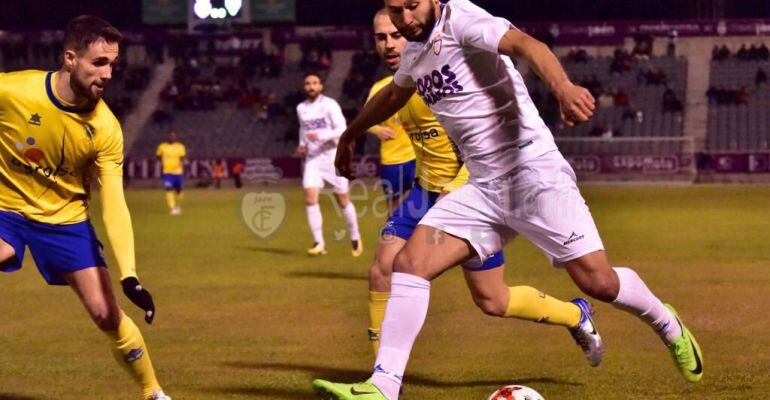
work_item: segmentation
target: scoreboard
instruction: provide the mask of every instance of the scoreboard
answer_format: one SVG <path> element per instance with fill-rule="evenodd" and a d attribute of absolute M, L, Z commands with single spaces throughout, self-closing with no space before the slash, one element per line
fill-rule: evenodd
<path fill-rule="evenodd" d="M 230 26 L 234 23 L 239 24 L 248 24 L 251 20 L 249 5 L 249 0 L 188 0 L 188 27 L 192 32 L 203 26 L 224 27 Z"/>

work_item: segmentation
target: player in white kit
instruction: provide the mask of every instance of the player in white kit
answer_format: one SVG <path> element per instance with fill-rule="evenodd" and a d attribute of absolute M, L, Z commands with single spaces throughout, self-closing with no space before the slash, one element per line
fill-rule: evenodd
<path fill-rule="evenodd" d="M 392 83 L 373 98 L 341 137 L 335 165 L 343 175 L 350 176 L 353 141 L 369 127 L 385 119 L 401 107 L 416 90 L 459 147 L 470 174 L 469 183 L 444 198 L 429 210 L 396 258 L 377 360 L 372 378 L 364 383 L 350 385 L 318 380 L 313 383 L 320 394 L 326 398 L 372 400 L 397 399 L 411 349 L 427 315 L 431 280 L 460 262 L 479 264 L 519 234 L 536 244 L 556 266 L 564 267 L 577 286 L 586 294 L 634 314 L 660 334 L 682 375 L 692 383 L 701 380 L 703 363 L 699 346 L 671 306 L 662 303 L 631 268 L 612 268 L 591 215 L 577 187 L 575 173 L 557 149 L 553 137 L 536 110 L 521 77 L 508 57 L 523 57 L 550 88 L 559 101 L 563 117 L 570 124 L 589 121 L 596 104 L 587 89 L 573 85 L 554 55 L 546 46 L 520 31 L 504 18 L 496 18 L 467 0 L 451 0 L 445 5 L 436 0 L 384 0 L 390 16 L 400 33 L 410 41 L 401 57 L 402 63 Z"/>
<path fill-rule="evenodd" d="M 349 197 L 349 182 L 347 178 L 339 176 L 335 173 L 334 161 L 339 138 L 346 127 L 346 122 L 339 105 L 334 99 L 323 95 L 323 84 L 320 75 L 310 73 L 305 76 L 304 87 L 307 99 L 297 106 L 297 114 L 300 127 L 297 154 L 305 157 L 303 176 L 303 186 L 306 196 L 306 209 L 309 226 L 315 243 L 307 252 L 311 255 L 323 255 L 327 253 L 323 234 L 323 219 L 319 203 L 319 194 L 327 182 L 332 186 L 338 203 L 349 229 L 352 245 L 352 256 L 357 257 L 363 253 L 363 247 L 359 231 L 356 209 Z"/>

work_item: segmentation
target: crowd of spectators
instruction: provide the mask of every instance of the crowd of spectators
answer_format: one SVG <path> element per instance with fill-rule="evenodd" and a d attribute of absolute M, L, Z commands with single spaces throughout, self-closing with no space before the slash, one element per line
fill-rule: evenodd
<path fill-rule="evenodd" d="M 343 95 L 352 101 L 358 103 L 363 103 L 370 89 L 373 84 L 379 68 L 381 64 L 381 60 L 375 51 L 371 49 L 361 49 L 356 52 L 352 59 L 352 65 L 349 73 L 343 84 Z"/>
<path fill-rule="evenodd" d="M 300 43 L 300 48 L 302 55 L 300 66 L 301 70 L 306 73 L 311 72 L 322 72 L 327 71 L 331 68 L 332 62 L 332 54 L 333 44 L 330 39 L 320 35 L 316 35 L 306 39 Z"/>
<path fill-rule="evenodd" d="M 763 43 L 760 45 L 756 45 L 752 44 L 749 48 L 744 43 L 737 52 L 733 53 L 724 45 L 720 47 L 715 45 L 712 50 L 712 61 L 721 61 L 733 59 L 744 61 L 766 61 L 770 60 L 770 51 L 766 45 Z"/>
<path fill-rule="evenodd" d="M 710 105 L 744 105 L 749 103 L 749 92 L 745 86 L 738 89 L 718 89 L 712 86 L 707 90 L 706 95 Z"/>

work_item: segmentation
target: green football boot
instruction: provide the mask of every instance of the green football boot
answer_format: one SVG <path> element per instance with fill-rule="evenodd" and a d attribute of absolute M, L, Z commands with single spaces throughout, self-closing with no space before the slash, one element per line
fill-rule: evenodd
<path fill-rule="evenodd" d="M 376 386 L 370 382 L 357 383 L 351 384 L 335 383 L 323 380 L 316 380 L 312 382 L 319 400 L 388 400 Z"/>
<path fill-rule="evenodd" d="M 685 379 L 691 382 L 697 382 L 701 380 L 703 373 L 703 359 L 700 347 L 692 334 L 682 322 L 676 310 L 670 304 L 664 304 L 672 313 L 676 318 L 682 329 L 682 336 L 677 339 L 672 343 L 668 347 L 674 361 Z"/>

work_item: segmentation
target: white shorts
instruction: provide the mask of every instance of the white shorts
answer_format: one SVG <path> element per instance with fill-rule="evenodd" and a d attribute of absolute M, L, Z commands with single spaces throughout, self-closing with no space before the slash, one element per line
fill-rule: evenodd
<path fill-rule="evenodd" d="M 538 246 L 555 266 L 604 248 L 591 214 L 578 189 L 573 169 L 558 151 L 551 151 L 516 168 L 509 173 L 492 181 L 483 183 L 470 182 L 445 197 L 429 210 L 419 224 L 430 226 L 468 241 L 478 254 L 469 261 L 469 266 L 477 266 L 496 252 L 502 249 L 508 241 L 520 234 Z"/>
<path fill-rule="evenodd" d="M 334 165 L 333 160 L 317 160 L 307 159 L 304 165 L 303 178 L 303 189 L 314 188 L 324 188 L 326 182 L 333 187 L 334 193 L 341 194 L 348 193 L 349 189 L 349 181 L 346 177 L 337 176 Z"/>

